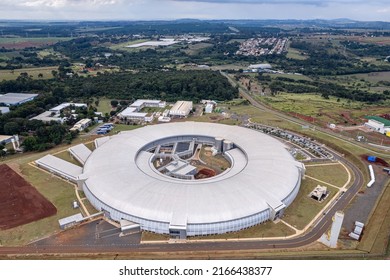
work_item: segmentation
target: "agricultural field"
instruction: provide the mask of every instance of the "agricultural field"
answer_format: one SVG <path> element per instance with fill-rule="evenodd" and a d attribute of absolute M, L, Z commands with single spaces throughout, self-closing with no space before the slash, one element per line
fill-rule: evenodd
<path fill-rule="evenodd" d="M 0 70 L 0 81 L 5 80 L 15 80 L 19 77 L 21 73 L 26 73 L 34 79 L 49 79 L 53 78 L 52 71 L 57 71 L 59 67 L 55 66 L 51 66 L 53 67 L 42 67 L 30 68 L 26 68 L 11 70 Z M 40 74 L 42 74 L 42 77 L 39 77 Z"/>
<path fill-rule="evenodd" d="M 258 100 L 276 109 L 290 114 L 299 118 L 304 116 L 311 117 L 314 122 L 324 126 L 330 123 L 345 125 L 363 124 L 366 120 L 362 117 L 367 116 L 367 112 L 372 115 L 382 114 L 388 112 L 388 106 L 367 105 L 365 103 L 343 99 L 330 96 L 329 99 L 325 99 L 316 94 L 294 94 L 282 93 L 275 96 L 257 97 Z"/>
<path fill-rule="evenodd" d="M 288 48 L 288 52 L 286 56 L 288 58 L 298 60 L 305 60 L 309 57 L 305 54 L 303 54 L 303 52 L 293 48 Z"/>
<path fill-rule="evenodd" d="M 73 38 L 67 37 L 54 37 L 32 38 L 28 38 L 16 37 L 14 38 L 0 38 L 0 48 L 5 47 L 3 48 L 10 49 L 20 49 L 36 47 L 42 47 L 49 46 L 61 41 L 71 40 Z"/>
<path fill-rule="evenodd" d="M 189 47 L 182 50 L 188 55 L 196 55 L 203 49 L 208 48 L 213 46 L 213 44 L 207 43 L 198 43 L 194 44 L 190 44 L 187 46 Z"/>

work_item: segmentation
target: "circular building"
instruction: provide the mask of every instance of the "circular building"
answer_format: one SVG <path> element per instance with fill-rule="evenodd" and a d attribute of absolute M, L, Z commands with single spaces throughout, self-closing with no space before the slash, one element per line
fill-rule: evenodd
<path fill-rule="evenodd" d="M 138 224 L 141 229 L 182 238 L 197 235 L 217 234 L 240 230 L 281 216 L 287 206 L 291 204 L 298 193 L 304 169 L 303 163 L 295 161 L 282 143 L 268 135 L 242 127 L 209 123 L 183 122 L 148 126 L 116 135 L 105 139 L 101 138 L 95 143 L 99 147 L 88 157 L 79 181 L 87 197 L 94 207 L 113 220 Z"/>

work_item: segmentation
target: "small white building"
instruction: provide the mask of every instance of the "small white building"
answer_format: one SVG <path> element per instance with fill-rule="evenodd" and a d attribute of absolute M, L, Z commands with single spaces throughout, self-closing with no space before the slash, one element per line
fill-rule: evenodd
<path fill-rule="evenodd" d="M 135 107 L 128 107 L 120 113 L 119 112 L 118 117 L 126 121 L 127 120 L 137 121 L 142 122 L 152 122 L 154 118 L 152 114 L 138 112 L 137 108 Z"/>
<path fill-rule="evenodd" d="M 87 104 L 83 103 L 63 103 L 55 107 L 50 109 L 50 110 L 48 111 L 53 112 L 57 114 L 60 114 L 62 110 L 63 110 L 71 106 L 73 106 L 77 108 L 81 108 L 83 107 L 87 108 Z"/>
<path fill-rule="evenodd" d="M 376 120 L 370 119 L 369 118 L 368 122 L 365 123 L 365 126 L 375 131 L 379 132 L 385 128 L 385 124 Z"/>
<path fill-rule="evenodd" d="M 214 108 L 214 105 L 211 103 L 207 103 L 206 107 L 205 108 L 205 113 L 212 113 Z"/>
<path fill-rule="evenodd" d="M 90 119 L 82 119 L 76 123 L 70 130 L 71 131 L 75 131 L 77 130 L 81 132 L 82 131 L 83 131 L 92 124 L 92 120 Z"/>
<path fill-rule="evenodd" d="M 170 110 L 170 113 L 169 113 L 171 117 L 187 117 L 193 108 L 193 102 L 191 101 L 177 101 L 174 105 Z"/>
<path fill-rule="evenodd" d="M 156 108 L 163 108 L 166 106 L 166 102 L 165 101 L 157 100 L 147 100 L 141 99 L 137 100 L 128 107 L 137 108 L 137 111 L 139 111 L 146 107 Z"/>

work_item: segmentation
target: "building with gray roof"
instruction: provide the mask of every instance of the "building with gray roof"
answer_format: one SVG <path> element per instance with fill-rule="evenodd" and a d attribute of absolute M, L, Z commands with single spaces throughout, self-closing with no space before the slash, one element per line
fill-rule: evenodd
<path fill-rule="evenodd" d="M 4 104 L 7 106 L 15 106 L 34 100 L 38 95 L 39 94 L 20 93 L 8 93 L 4 95 L 0 95 L 0 104 Z"/>

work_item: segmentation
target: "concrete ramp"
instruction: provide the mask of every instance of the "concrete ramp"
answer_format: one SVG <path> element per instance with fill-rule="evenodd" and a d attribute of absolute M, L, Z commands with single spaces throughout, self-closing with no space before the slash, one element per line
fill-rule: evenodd
<path fill-rule="evenodd" d="M 68 150 L 72 156 L 73 157 L 81 164 L 84 166 L 85 163 L 90 155 L 91 155 L 92 151 L 89 149 L 83 144 L 78 144 L 80 145 L 77 145 L 68 149 Z"/>
<path fill-rule="evenodd" d="M 82 168 L 76 165 L 56 157 L 51 155 L 48 155 L 44 157 L 35 161 L 35 164 L 39 167 L 44 169 L 54 174 L 71 181 L 76 183 L 77 181 L 78 176 L 82 174 Z"/>

